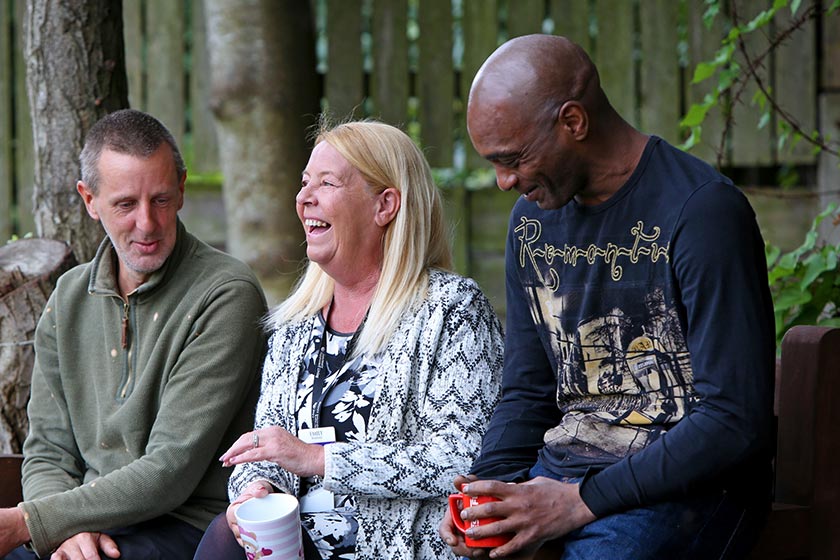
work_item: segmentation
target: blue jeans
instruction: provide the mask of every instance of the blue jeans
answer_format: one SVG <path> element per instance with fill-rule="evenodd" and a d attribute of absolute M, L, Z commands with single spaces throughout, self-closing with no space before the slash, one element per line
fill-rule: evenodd
<path fill-rule="evenodd" d="M 745 504 L 725 491 L 697 493 L 683 499 L 633 509 L 601 518 L 568 534 L 559 540 L 547 544 L 537 557 L 561 560 L 660 560 L 664 559 L 699 560 L 732 560 L 745 558 L 753 547 L 767 518 L 769 502 L 758 504 Z M 542 476 L 560 478 L 545 471 L 538 463 L 531 471 L 531 477 Z M 563 479 L 572 483 L 579 483 L 581 479 Z"/>
<path fill-rule="evenodd" d="M 185 522 L 167 515 L 124 528 L 104 531 L 114 539 L 121 553 L 120 560 L 191 560 L 195 550 L 202 536 L 203 532 Z M 39 556 L 19 546 L 6 556 L 4 560 L 37 560 Z"/>

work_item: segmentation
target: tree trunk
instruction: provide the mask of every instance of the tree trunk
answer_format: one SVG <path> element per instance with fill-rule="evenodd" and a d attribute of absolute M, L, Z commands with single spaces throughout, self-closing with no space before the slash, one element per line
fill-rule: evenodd
<path fill-rule="evenodd" d="M 59 276 L 77 263 L 69 246 L 59 241 L 40 239 L 25 239 L 0 247 L 0 453 L 19 453 L 29 425 L 26 410 L 29 396 L 34 354 L 33 338 L 38 320 Z"/>
<path fill-rule="evenodd" d="M 227 241 L 230 252 L 250 265 L 258 274 L 270 303 L 276 303 L 287 295 L 298 274 L 303 253 L 303 233 L 294 211 L 294 200 L 309 153 L 305 132 L 319 111 L 319 96 L 314 49 L 314 37 L 309 2 L 296 0 L 205 0 L 211 80 L 210 102 L 215 118 L 218 135 L 228 225 Z"/>
<path fill-rule="evenodd" d="M 86 133 L 97 120 L 109 112 L 128 106 L 122 30 L 122 10 L 120 0 L 87 0 L 83 2 L 57 2 L 46 0 L 28 0 L 25 27 L 25 48 L 27 64 L 27 86 L 32 118 L 35 163 L 34 208 L 37 236 L 64 241 L 70 244 L 79 262 L 90 261 L 104 234 L 99 223 L 89 218 L 74 186 L 80 177 L 79 157 Z"/>

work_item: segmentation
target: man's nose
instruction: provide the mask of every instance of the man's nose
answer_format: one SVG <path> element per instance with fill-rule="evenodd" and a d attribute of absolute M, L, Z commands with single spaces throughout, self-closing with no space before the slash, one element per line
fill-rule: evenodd
<path fill-rule="evenodd" d="M 517 178 L 515 174 L 509 170 L 497 166 L 496 170 L 497 184 L 500 189 L 504 191 L 508 191 L 514 188 L 517 183 Z"/>
<path fill-rule="evenodd" d="M 154 212 L 151 204 L 140 204 L 136 216 L 136 227 L 142 231 L 147 232 L 155 231 L 154 230 L 157 224 Z"/>

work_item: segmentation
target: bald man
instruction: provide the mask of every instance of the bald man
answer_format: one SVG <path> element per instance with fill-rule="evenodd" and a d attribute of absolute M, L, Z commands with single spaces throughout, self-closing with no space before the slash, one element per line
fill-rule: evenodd
<path fill-rule="evenodd" d="M 439 533 L 462 557 L 596 559 L 743 558 L 750 550 L 765 520 L 770 499 L 774 346 L 774 322 L 762 240 L 751 205 L 731 181 L 703 162 L 629 125 L 609 104 L 592 61 L 580 47 L 561 36 L 531 35 L 506 42 L 486 60 L 474 79 L 468 103 L 468 132 L 477 151 L 494 165 L 499 188 L 520 194 L 510 217 L 506 257 L 507 322 L 503 398 L 493 414 L 481 453 L 468 476 L 456 479 L 455 486 L 470 495 L 494 495 L 502 501 L 463 510 L 466 521 L 498 515 L 505 519 L 469 530 L 473 538 L 513 532 L 512 541 L 491 551 L 468 548 L 447 517 Z"/>

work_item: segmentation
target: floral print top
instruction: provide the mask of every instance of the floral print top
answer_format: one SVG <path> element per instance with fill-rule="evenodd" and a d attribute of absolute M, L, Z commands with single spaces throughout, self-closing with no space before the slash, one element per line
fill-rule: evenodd
<path fill-rule="evenodd" d="M 377 362 L 369 356 L 357 356 L 348 361 L 347 356 L 354 334 L 338 333 L 326 327 L 323 317 L 314 324 L 300 374 L 296 398 L 296 414 L 298 430 L 330 426 L 335 429 L 336 442 L 364 442 L 373 399 L 379 383 Z M 301 514 L 302 524 L 324 560 L 354 560 L 357 527 L 355 498 L 349 495 L 334 495 L 332 509 L 314 507 Z M 323 496 L 331 496 L 323 488 L 320 477 L 308 477 L 301 481 L 301 505 L 305 504 L 316 495 L 322 496 L 315 504 L 324 505 Z M 327 335 L 323 371 L 318 371 L 317 361 L 325 330 Z M 324 378 L 316 383 L 319 373 Z"/>

